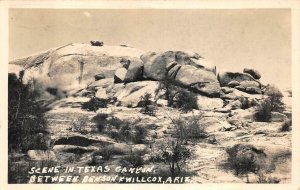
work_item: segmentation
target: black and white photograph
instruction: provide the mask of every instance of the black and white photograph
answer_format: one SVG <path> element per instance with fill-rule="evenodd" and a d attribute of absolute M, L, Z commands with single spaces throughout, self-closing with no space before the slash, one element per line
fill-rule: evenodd
<path fill-rule="evenodd" d="M 175 184 L 179 185 L 192 184 L 292 184 L 295 179 L 293 175 L 293 157 L 298 144 L 292 144 L 296 128 L 293 99 L 295 85 L 292 75 L 293 57 L 292 8 L 200 8 L 165 8 L 157 8 L 49 8 L 11 7 L 7 9 L 8 49 L 7 70 L 7 91 L 7 106 L 6 123 L 1 123 L 1 131 L 6 130 L 6 184 L 100 184 Z"/>

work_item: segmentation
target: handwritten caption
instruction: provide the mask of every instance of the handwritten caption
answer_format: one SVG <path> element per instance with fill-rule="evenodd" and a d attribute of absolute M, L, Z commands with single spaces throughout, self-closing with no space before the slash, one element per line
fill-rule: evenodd
<path fill-rule="evenodd" d="M 165 184 L 178 183 L 189 183 L 191 179 L 188 177 L 163 177 L 158 175 L 157 170 L 154 166 L 146 167 L 127 167 L 117 166 L 113 167 L 109 166 L 70 166 L 66 167 L 58 166 L 53 167 L 31 167 L 28 173 L 30 177 L 29 183 L 161 183 Z"/>

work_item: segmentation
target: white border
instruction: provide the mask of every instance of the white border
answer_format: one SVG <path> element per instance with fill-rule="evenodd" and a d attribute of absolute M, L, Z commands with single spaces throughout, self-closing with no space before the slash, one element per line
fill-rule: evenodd
<path fill-rule="evenodd" d="M 181 189 L 245 189 L 249 189 L 296 190 L 300 190 L 300 147 L 300 128 L 299 124 L 300 108 L 300 78 L 299 74 L 300 68 L 300 62 L 299 51 L 300 39 L 299 35 L 300 27 L 300 0 L 219 0 L 191 1 L 182 1 L 180 0 L 174 1 L 101 1 L 56 1 L 0 1 L 0 22 L 1 26 L 0 33 L 1 50 L 0 54 L 1 64 L 1 78 L 0 82 L 1 95 L 0 100 L 1 112 L 0 139 L 2 139 L 0 147 L 0 154 L 1 158 L 0 167 L 0 190 L 19 189 L 17 190 L 30 189 L 70 189 L 74 190 L 81 189 L 153 189 L 170 189 L 174 190 Z M 99 185 L 95 184 L 50 184 L 52 185 L 45 184 L 31 185 L 27 184 L 7 185 L 7 129 L 7 101 L 7 74 L 8 52 L 8 8 L 46 8 L 69 9 L 245 9 L 268 8 L 285 8 L 292 9 L 292 52 L 293 110 L 293 147 L 292 184 L 274 184 L 270 185 L 248 184 L 207 184 L 163 185 L 151 185 L 121 184 L 113 185 L 103 184 Z"/>

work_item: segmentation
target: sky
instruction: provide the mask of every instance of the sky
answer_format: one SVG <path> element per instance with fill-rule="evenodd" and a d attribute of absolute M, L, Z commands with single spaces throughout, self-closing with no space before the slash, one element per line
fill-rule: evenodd
<path fill-rule="evenodd" d="M 190 10 L 137 9 L 129 10 L 123 9 L 116 10 L 98 9 L 9 9 L 9 60 L 28 56 L 32 54 L 70 43 L 82 43 L 97 39 L 108 45 L 115 45 L 126 44 L 132 47 L 148 51 L 187 50 L 196 52 L 216 66 L 218 71 L 241 71 L 245 68 L 253 68 L 259 71 L 262 76 L 261 81 L 266 84 L 268 83 L 275 84 L 281 88 L 291 88 L 291 13 L 289 9 L 202 9 Z"/>

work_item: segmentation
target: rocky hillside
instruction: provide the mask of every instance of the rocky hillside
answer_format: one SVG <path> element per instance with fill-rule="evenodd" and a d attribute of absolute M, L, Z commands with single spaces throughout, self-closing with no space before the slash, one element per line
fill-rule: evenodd
<path fill-rule="evenodd" d="M 154 162 L 152 152 L 159 148 L 158 144 L 176 136 L 176 127 L 173 122 L 174 118 L 185 118 L 196 117 L 204 135 L 185 144 L 193 153 L 194 158 L 187 161 L 186 168 L 191 174 L 192 182 L 201 183 L 211 182 L 215 183 L 224 182 L 258 182 L 259 175 L 253 172 L 246 177 L 242 175 L 237 175 L 225 166 L 228 159 L 227 149 L 237 144 L 249 144 L 262 151 L 267 157 L 272 166 L 265 175 L 274 178 L 273 183 L 278 182 L 285 183 L 290 181 L 291 147 L 291 130 L 282 130 L 282 126 L 291 119 L 291 97 L 286 96 L 283 98 L 285 105 L 284 109 L 280 111 L 271 110 L 269 120 L 264 122 L 258 122 L 256 113 L 262 104 L 269 96 L 270 87 L 260 82 L 261 74 L 254 69 L 246 68 L 240 72 L 226 72 L 218 73 L 216 66 L 209 65 L 207 61 L 197 53 L 184 51 L 148 52 L 125 46 L 108 46 L 98 41 L 94 41 L 89 44 L 81 44 L 73 43 L 35 55 L 9 62 L 9 72 L 25 84 L 32 84 L 33 88 L 41 93 L 39 98 L 47 109 L 46 116 L 51 138 L 50 147 L 48 151 L 36 150 L 31 150 L 25 155 L 27 160 L 38 161 L 50 159 L 64 166 L 70 165 L 83 166 L 94 164 L 103 164 L 117 166 L 130 155 L 136 152 L 142 152 L 143 166 L 152 165 L 163 167 L 161 162 Z M 112 132 L 121 133 L 119 127 L 129 123 L 131 126 L 138 125 L 146 130 L 146 137 L 141 141 L 133 142 L 112 136 Z M 177 93 L 174 93 L 174 105 L 169 102 L 169 89 L 172 93 L 177 90 L 192 94 L 196 101 L 192 110 L 181 112 Z M 263 155 L 248 147 L 238 150 L 238 154 L 257 157 Z M 142 99 L 148 93 L 153 113 L 145 114 Z M 104 147 L 110 147 L 114 152 L 107 160 L 102 153 Z M 94 118 L 102 114 L 104 130 L 100 129 Z M 93 108 L 100 102 L 100 107 Z"/>

